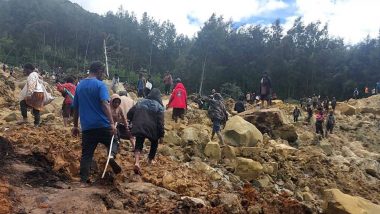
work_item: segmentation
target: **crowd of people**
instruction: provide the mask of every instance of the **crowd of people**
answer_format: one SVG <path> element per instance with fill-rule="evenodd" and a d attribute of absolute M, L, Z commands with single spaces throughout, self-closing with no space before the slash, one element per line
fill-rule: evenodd
<path fill-rule="evenodd" d="M 66 77 L 64 82 L 57 82 L 56 88 L 63 95 L 62 113 L 64 126 L 70 126 L 70 117 L 73 121 L 72 136 L 82 136 L 82 154 L 80 162 L 80 176 L 83 187 L 88 185 L 91 165 L 95 149 L 99 143 L 104 144 L 110 152 L 109 164 L 115 174 L 120 173 L 122 169 L 115 160 L 121 139 L 129 140 L 134 153 L 135 160 L 134 165 L 134 173 L 142 175 L 140 160 L 146 138 L 151 143 L 148 159 L 148 164 L 154 164 L 159 143 L 162 143 L 165 131 L 164 126 L 164 110 L 172 108 L 172 119 L 176 124 L 180 120 L 184 120 L 188 105 L 188 95 L 184 83 L 178 78 L 173 81 L 171 74 L 167 71 L 162 81 L 165 87 L 165 95 L 170 95 L 168 104 L 164 106 L 160 90 L 154 86 L 150 74 L 146 78 L 140 73 L 136 86 L 137 94 L 140 99 L 137 103 L 128 96 L 127 84 L 124 91 L 117 91 L 120 80 L 118 74 L 113 77 L 111 88 L 113 93 L 110 97 L 107 85 L 102 81 L 105 75 L 104 66 L 101 62 L 92 62 L 87 77 L 77 81 L 71 76 Z M 296 106 L 292 113 L 294 123 L 298 122 L 303 110 L 307 113 L 306 121 L 310 123 L 315 111 L 315 125 L 316 133 L 325 136 L 332 133 L 335 125 L 335 118 L 334 114 L 337 103 L 335 96 L 330 101 L 329 97 L 321 98 L 321 96 L 314 95 L 300 100 L 300 108 Z M 48 95 L 41 77 L 32 64 L 24 64 L 24 73 L 28 76 L 26 84 L 22 91 L 20 99 L 20 107 L 23 119 L 20 123 L 27 123 L 27 109 L 30 108 L 34 117 L 34 124 L 37 128 L 40 124 L 40 112 L 43 106 L 49 103 Z M 206 110 L 212 122 L 212 129 L 211 140 L 216 134 L 221 145 L 225 143 L 221 132 L 229 117 L 222 95 L 213 89 L 210 96 L 198 98 L 199 108 Z M 234 110 L 238 113 L 245 112 L 247 103 L 256 104 L 261 100 L 261 108 L 266 108 L 271 105 L 271 100 L 275 97 L 272 88 L 272 84 L 268 74 L 264 73 L 261 79 L 259 94 L 251 93 L 241 97 L 235 104 Z"/>

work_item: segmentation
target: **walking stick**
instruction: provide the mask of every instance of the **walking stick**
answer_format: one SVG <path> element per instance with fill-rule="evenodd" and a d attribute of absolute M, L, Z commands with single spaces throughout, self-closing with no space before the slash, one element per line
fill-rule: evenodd
<path fill-rule="evenodd" d="M 104 178 L 109 162 L 111 157 L 113 142 L 115 135 L 116 134 L 114 134 L 111 139 L 109 150 L 109 151 L 105 167 L 102 175 L 102 179 Z M 115 123 L 115 128 L 117 125 L 117 123 Z"/>

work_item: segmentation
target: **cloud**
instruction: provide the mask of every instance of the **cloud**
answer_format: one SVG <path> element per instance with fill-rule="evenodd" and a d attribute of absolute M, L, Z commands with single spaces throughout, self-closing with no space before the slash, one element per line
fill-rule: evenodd
<path fill-rule="evenodd" d="M 335 36 L 344 38 L 347 43 L 356 43 L 362 40 L 369 34 L 371 38 L 378 36 L 380 25 L 380 14 L 377 9 L 380 8 L 380 1 L 376 0 L 312 0 L 314 1 L 306 0 L 296 0 L 297 10 L 297 15 L 302 16 L 306 24 L 307 23 L 318 20 L 322 21 L 324 23 L 328 23 L 330 33 Z"/>
<path fill-rule="evenodd" d="M 329 30 L 332 35 L 342 37 L 349 43 L 355 43 L 365 38 L 368 34 L 372 37 L 377 37 L 380 26 L 380 15 L 377 11 L 380 6 L 380 0 L 233 0 L 167 0 L 70 0 L 79 4 L 89 11 L 104 14 L 108 11 L 116 11 L 122 5 L 124 9 L 135 13 L 139 19 L 144 12 L 162 22 L 168 20 L 175 24 L 178 33 L 182 33 L 189 36 L 194 36 L 196 33 L 212 14 L 222 15 L 227 20 L 231 19 L 239 25 L 246 24 L 269 24 L 279 17 L 284 24 L 284 28 L 288 29 L 292 26 L 294 19 L 298 16 L 302 16 L 306 24 L 318 20 L 329 24 Z"/>
<path fill-rule="evenodd" d="M 227 0 L 153 0 L 73 0 L 70 1 L 77 3 L 86 9 L 100 14 L 104 14 L 108 11 L 117 11 L 121 4 L 124 9 L 135 13 L 139 18 L 144 12 L 158 20 L 162 21 L 169 20 L 176 25 L 177 32 L 192 36 L 193 36 L 210 17 L 212 13 L 223 16 L 227 20 L 231 19 L 237 22 L 250 17 L 259 15 L 287 7 L 287 4 L 281 0 L 234 0 L 236 1 Z"/>

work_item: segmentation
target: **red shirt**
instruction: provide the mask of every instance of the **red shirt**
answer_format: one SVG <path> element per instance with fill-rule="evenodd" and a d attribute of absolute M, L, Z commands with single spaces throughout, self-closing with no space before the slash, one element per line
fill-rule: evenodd
<path fill-rule="evenodd" d="M 187 109 L 187 93 L 185 88 L 183 84 L 182 83 L 178 83 L 175 87 L 171 95 L 170 102 L 168 105 L 170 107 L 174 108 L 178 108 Z"/>
<path fill-rule="evenodd" d="M 61 92 L 62 93 L 64 92 L 64 88 L 71 92 L 71 94 L 75 96 L 75 94 L 76 86 L 74 84 L 70 83 L 66 83 L 58 85 L 57 86 L 57 90 Z M 69 95 L 67 94 L 66 94 L 64 102 L 65 104 L 69 104 L 71 105 L 73 101 Z"/>

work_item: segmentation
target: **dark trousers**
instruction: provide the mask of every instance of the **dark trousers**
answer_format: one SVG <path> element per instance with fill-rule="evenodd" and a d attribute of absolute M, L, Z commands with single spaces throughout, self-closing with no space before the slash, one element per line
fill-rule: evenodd
<path fill-rule="evenodd" d="M 25 100 L 21 100 L 23 101 L 20 101 L 20 107 L 22 116 L 25 120 L 27 117 L 27 108 L 31 106 L 29 106 L 27 105 Z M 33 108 L 32 111 L 32 113 L 34 117 L 34 124 L 37 125 L 40 123 L 40 111 Z"/>
<path fill-rule="evenodd" d="M 87 130 L 82 132 L 82 155 L 80 163 L 80 176 L 82 182 L 86 182 L 88 179 L 91 167 L 93 156 L 98 143 L 104 144 L 107 148 L 107 157 L 108 155 L 109 149 L 112 136 L 110 128 L 100 128 L 98 129 Z M 117 136 L 115 135 L 112 148 L 111 154 L 115 157 L 119 145 Z"/>
<path fill-rule="evenodd" d="M 321 134 L 323 137 L 324 132 L 323 129 L 323 123 L 319 121 L 317 121 L 315 125 L 316 125 L 316 132 L 317 134 Z"/>
<path fill-rule="evenodd" d="M 294 122 L 298 122 L 298 116 L 293 116 L 294 118 Z"/>
<path fill-rule="evenodd" d="M 178 120 L 178 118 L 182 118 L 180 119 L 184 120 L 185 109 L 181 108 L 173 108 L 172 118 L 176 123 Z"/>
<path fill-rule="evenodd" d="M 150 151 L 148 157 L 151 160 L 153 160 L 155 157 L 157 151 L 158 145 L 158 141 L 156 141 L 150 140 L 151 144 Z M 138 137 L 137 135 L 136 140 L 135 147 L 135 151 L 137 151 L 141 152 L 143 149 L 145 138 L 146 137 Z"/>

